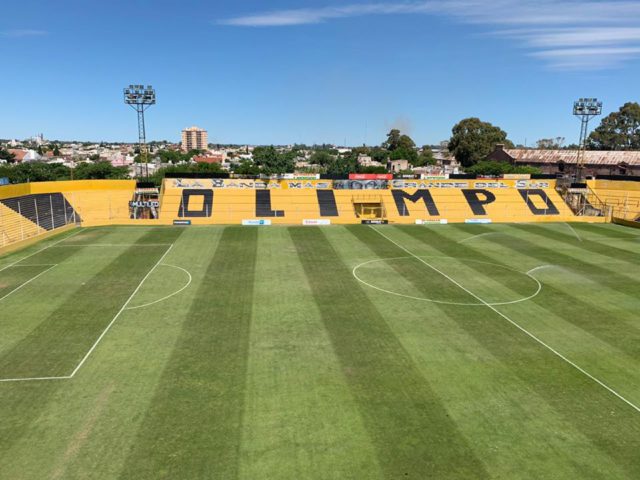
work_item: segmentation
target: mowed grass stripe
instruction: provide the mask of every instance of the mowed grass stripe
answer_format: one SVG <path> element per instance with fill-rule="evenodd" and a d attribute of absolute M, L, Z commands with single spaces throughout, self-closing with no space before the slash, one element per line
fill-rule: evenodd
<path fill-rule="evenodd" d="M 587 252 L 582 257 L 566 254 L 568 245 L 572 252 L 579 252 L 580 244 L 576 239 L 570 244 L 565 244 L 562 249 L 554 247 L 554 243 L 548 240 L 535 242 L 536 238 L 518 228 L 514 225 L 502 227 L 509 230 L 500 230 L 507 235 L 491 235 L 491 242 L 502 247 L 519 252 L 525 252 L 526 256 L 538 259 L 541 265 L 555 265 L 567 268 L 591 280 L 617 292 L 635 297 L 639 282 L 623 271 L 617 272 L 613 269 L 605 268 L 592 260 Z M 496 232 L 493 228 L 481 226 L 475 230 L 479 233 Z M 464 229 L 464 225 L 451 225 L 457 229 Z M 525 235 L 517 234 L 518 232 L 525 233 Z M 467 246 L 473 246 L 466 242 Z"/>
<path fill-rule="evenodd" d="M 469 446 L 437 396 L 378 311 L 366 295 L 320 229 L 299 228 L 290 228 L 290 232 L 336 354 L 340 362 L 372 442 L 376 446 L 378 460 L 386 478 L 488 478 L 486 470 Z"/>
<path fill-rule="evenodd" d="M 536 286 L 534 281 L 529 279 L 523 274 L 522 278 L 518 278 L 518 273 L 510 271 L 511 267 L 487 258 L 480 258 L 454 254 L 448 245 L 431 245 L 442 255 L 434 254 L 425 255 L 425 260 L 440 269 L 445 264 L 444 270 L 449 276 L 481 297 L 476 289 L 481 286 L 484 290 L 486 285 L 497 289 L 495 300 L 484 298 L 490 303 L 494 301 L 514 301 L 534 294 Z M 385 262 L 404 278 L 408 279 L 426 296 L 455 303 L 477 305 L 480 301 L 460 288 L 452 288 L 451 280 L 427 267 L 423 263 L 389 241 L 381 242 L 378 237 L 382 237 L 372 228 L 361 228 L 361 226 L 349 226 L 349 231 L 363 243 L 373 248 L 378 256 L 389 259 Z M 463 273 L 473 270 L 478 275 L 470 278 L 457 271 L 464 267 Z M 415 227 L 409 227 L 404 230 L 408 233 L 424 231 Z M 503 266 L 499 271 L 504 276 L 491 275 L 491 272 L 496 270 L 496 266 Z M 453 244 L 450 239 L 443 237 L 440 241 L 444 244 Z M 407 261 L 398 262 L 393 258 L 409 257 Z"/>
<path fill-rule="evenodd" d="M 54 311 L 22 340 L 3 353 L 0 359 L 0 378 L 13 378 L 68 375 L 75 367 L 123 305 L 144 277 L 166 251 L 168 247 L 147 247 L 133 246 L 123 250 L 115 259 L 74 292 Z M 148 233 L 137 240 L 136 244 L 154 243 L 161 239 L 169 244 L 182 232 L 178 230 L 167 230 L 161 234 L 157 232 Z"/>
<path fill-rule="evenodd" d="M 375 479 L 383 477 L 376 461 L 376 454 L 331 343 L 301 264 L 297 260 L 296 251 L 287 228 L 260 229 L 257 261 L 243 435 L 240 478 L 250 480 L 263 478 L 272 479 L 334 479 L 357 478 Z"/>
<path fill-rule="evenodd" d="M 448 411 L 489 471 L 492 478 L 526 479 L 535 478 L 602 478 L 603 473 L 609 474 L 614 478 L 626 478 L 611 459 L 596 449 L 588 438 L 579 432 L 512 370 L 512 365 L 504 361 L 504 356 L 496 357 L 460 325 L 459 317 L 465 317 L 471 322 L 481 323 L 493 321 L 496 313 L 483 306 L 459 306 L 443 308 L 439 305 L 405 300 L 369 291 L 368 295 L 381 311 L 396 334 L 440 396 L 446 400 Z M 385 256 L 395 255 L 398 251 L 389 251 L 389 246 L 399 248 L 374 231 L 373 242 L 366 244 L 367 250 L 374 250 Z M 401 244 L 416 252 L 423 252 L 409 239 L 393 234 Z M 341 251 L 346 238 L 332 242 Z M 351 254 L 365 250 L 361 247 L 349 247 Z M 453 310 L 459 316 L 455 320 L 448 315 Z M 505 340 L 496 337 L 496 343 Z M 452 283 L 449 288 L 458 288 Z"/>
<path fill-rule="evenodd" d="M 222 234 L 218 247 L 208 267 L 164 372 L 121 474 L 122 479 L 183 478 L 187 479 L 209 478 L 232 479 L 238 476 L 248 357 L 258 230 L 239 227 L 227 227 Z"/>
<path fill-rule="evenodd" d="M 640 457 L 635 453 L 640 447 L 640 417 L 635 410 L 589 378 L 495 314 L 490 317 L 479 312 L 477 316 L 469 316 L 465 309 L 453 306 L 444 305 L 440 307 L 480 344 L 508 367 L 549 405 L 577 430 L 587 437 L 594 445 L 611 458 L 632 478 L 640 478 Z M 442 245 L 441 239 L 425 240 L 429 246 Z M 421 230 L 422 235 L 428 234 L 428 230 Z"/>
<path fill-rule="evenodd" d="M 556 230 L 552 230 L 546 227 L 537 225 L 529 224 L 524 225 L 520 224 L 512 224 L 511 227 L 536 236 L 563 243 L 570 243 L 578 249 L 585 251 L 585 256 L 589 253 L 594 253 L 617 260 L 634 264 L 640 266 L 640 256 L 636 253 L 610 245 L 607 245 L 584 238 L 580 242 L 569 230 L 566 234 Z"/>
<path fill-rule="evenodd" d="M 100 269 L 105 267 L 113 257 L 113 252 L 119 251 L 111 249 L 111 253 L 95 258 L 96 249 L 78 246 L 73 248 L 49 248 L 45 250 L 38 244 L 36 249 L 36 254 L 17 265 L 46 264 L 53 264 L 57 265 L 33 282 L 1 301 L 0 327 L 2 331 L 0 338 L 0 359 L 4 353 L 26 337 L 42 322 L 44 321 Z M 76 235 L 69 239 L 65 236 L 61 245 L 67 245 L 79 236 L 94 235 L 97 241 L 101 241 L 108 234 L 104 231 L 93 233 L 93 229 L 75 230 Z M 0 272 L 0 279 L 7 273 L 26 268 L 15 266 Z"/>
<path fill-rule="evenodd" d="M 61 382 L 19 382 L 0 384 L 0 410 L 2 417 L 0 424 L 0 476 L 2 478 L 3 466 L 10 466 L 14 458 L 8 458 L 4 455 L 10 455 L 10 450 L 28 431 L 36 420 L 47 408 L 51 399 L 58 390 L 65 387 Z M 46 249 L 30 257 L 25 263 L 61 263 L 79 254 L 85 247 L 76 248 Z M 44 245 L 39 243 L 21 252 L 16 253 L 17 258 L 23 258 L 30 250 L 39 251 Z M 96 233 L 95 239 L 99 240 L 110 233 L 105 230 Z M 40 352 L 32 351 L 31 355 L 35 358 L 39 357 Z M 27 304 L 22 308 L 28 308 Z M 72 296 L 75 292 L 68 294 Z M 46 316 L 43 321 L 47 320 Z"/>
<path fill-rule="evenodd" d="M 634 313 L 620 311 L 618 317 L 612 319 L 610 312 L 599 305 L 596 297 L 585 301 L 578 295 L 545 283 L 539 294 L 530 301 L 548 311 L 550 315 L 556 315 L 580 328 L 616 349 L 624 352 L 635 359 L 640 359 L 640 329 L 633 327 Z M 497 260 L 472 247 L 472 243 L 456 243 L 434 229 L 419 229 L 404 227 L 397 227 L 404 233 L 448 256 L 460 258 L 472 258 L 487 262 L 509 266 L 506 262 Z M 522 249 L 520 239 L 507 243 L 508 236 L 501 239 L 492 237 L 492 241 L 505 246 L 510 244 L 509 251 L 504 257 L 513 260 L 531 255 L 531 248 Z M 560 261 L 564 264 L 581 264 L 581 269 L 588 269 L 590 265 L 556 252 L 554 261 Z M 469 261 L 469 266 L 483 276 L 487 274 L 487 270 L 480 264 Z M 625 335 L 620 335 L 619 325 L 625 329 Z M 571 287 L 575 292 L 575 284 Z"/>
<path fill-rule="evenodd" d="M 124 311 L 73 380 L 59 383 L 60 389 L 47 404 L 45 412 L 32 421 L 26 435 L 5 454 L 6 461 L 0 460 L 0 479 L 15 479 L 22 478 L 45 479 L 56 478 L 65 479 L 107 479 L 118 478 L 130 446 L 135 441 L 135 437 L 171 352 L 209 262 L 215 251 L 222 227 L 200 228 L 185 229 L 163 262 L 185 266 L 193 275 L 194 285 L 170 300 L 142 309 Z M 144 283 L 144 287 L 152 287 L 172 278 L 171 269 L 158 268 Z M 98 415 L 96 405 L 105 389 L 111 391 L 104 409 Z M 24 395 L 20 397 L 25 404 L 41 402 L 37 396 Z M 136 226 L 127 243 L 142 233 L 143 229 Z"/>
<path fill-rule="evenodd" d="M 606 223 L 607 224 L 597 223 L 592 224 L 588 223 L 572 223 L 571 226 L 580 234 L 589 234 L 596 235 L 596 240 L 602 240 L 607 238 L 612 239 L 624 239 L 631 240 L 640 238 L 640 230 L 639 230 L 619 225 Z"/>

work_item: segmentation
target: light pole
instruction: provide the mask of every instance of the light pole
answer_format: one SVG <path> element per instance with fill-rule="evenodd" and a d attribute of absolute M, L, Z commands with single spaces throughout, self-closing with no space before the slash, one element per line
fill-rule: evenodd
<path fill-rule="evenodd" d="M 140 155 L 142 160 L 145 165 L 145 175 L 148 180 L 148 155 L 146 143 L 146 136 L 144 116 L 145 110 L 156 103 L 156 95 L 155 91 L 151 85 L 144 86 L 142 85 L 129 85 L 124 91 L 124 99 L 125 103 L 131 106 L 137 113 L 138 122 L 139 144 Z"/>
<path fill-rule="evenodd" d="M 591 118 L 595 116 L 601 115 L 603 103 L 595 98 L 581 98 L 574 102 L 573 115 L 579 117 L 581 120 L 581 129 L 579 147 L 576 165 L 576 175 L 575 182 L 579 183 L 583 181 L 584 158 L 586 148 L 586 144 L 588 129 L 588 124 Z"/>

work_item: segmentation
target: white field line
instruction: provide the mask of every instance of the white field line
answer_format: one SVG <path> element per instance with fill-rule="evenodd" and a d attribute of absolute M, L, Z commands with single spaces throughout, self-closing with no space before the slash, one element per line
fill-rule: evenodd
<path fill-rule="evenodd" d="M 20 285 L 12 290 L 4 296 L 0 297 L 0 301 L 1 301 L 5 299 L 22 288 L 46 273 L 47 272 L 56 266 L 58 265 L 56 264 L 50 266 L 48 266 L 50 267 L 41 272 L 36 275 L 30 279 L 24 282 Z"/>
<path fill-rule="evenodd" d="M 86 361 L 115 322 L 124 311 L 147 279 L 161 263 L 169 252 L 170 252 L 174 244 L 170 244 L 167 250 L 153 267 L 149 271 L 141 281 L 133 292 L 100 335 L 70 375 L 62 376 L 40 377 L 17 378 L 9 379 L 0 379 L 0 382 L 19 382 L 28 381 L 51 380 L 60 380 L 73 378 L 78 371 Z"/>
<path fill-rule="evenodd" d="M 393 258 L 376 259 L 364 262 L 354 267 L 351 274 L 360 282 L 369 287 L 385 293 L 415 300 L 441 304 L 463 306 L 484 306 L 484 303 L 472 303 L 452 302 L 408 295 L 388 290 L 369 283 L 362 279 L 357 273 L 360 268 L 373 263 L 384 262 L 391 260 L 400 260 L 414 257 L 397 257 Z M 537 285 L 536 292 L 526 297 L 511 301 L 499 302 L 491 302 L 490 304 L 495 306 L 504 305 L 509 305 L 527 301 L 538 295 L 542 289 L 542 284 L 533 276 L 531 276 L 528 271 L 525 275 L 531 278 Z M 520 271 L 501 265 L 489 262 L 477 261 L 470 259 L 465 259 L 467 261 L 494 266 L 522 274 Z M 456 259 L 453 257 L 444 257 L 425 257 L 428 258 L 441 258 Z"/>
<path fill-rule="evenodd" d="M 80 227 L 78 230 L 70 235 L 66 236 L 58 241 L 48 245 L 41 249 L 26 256 L 21 259 L 16 261 L 1 268 L 0 267 L 0 272 L 25 260 L 49 248 L 53 247 L 83 231 Z"/>
<path fill-rule="evenodd" d="M 45 267 L 55 266 L 59 264 L 23 264 L 21 265 L 14 265 L 13 268 L 33 267 Z"/>
<path fill-rule="evenodd" d="M 424 264 L 431 269 L 440 274 L 451 282 L 486 306 L 532 339 L 583 374 L 621 400 L 638 412 L 640 414 L 640 408 L 600 380 L 591 374 L 530 332 L 501 312 L 493 306 L 446 274 L 413 253 L 387 236 L 379 230 L 372 226 L 370 227 L 383 237 Z"/>
<path fill-rule="evenodd" d="M 569 223 L 565 222 L 565 224 L 573 233 L 580 242 L 582 242 L 582 239 L 578 233 Z"/>
<path fill-rule="evenodd" d="M 471 236 L 472 237 L 468 237 L 457 242 L 458 243 L 463 243 L 467 241 L 488 235 L 492 235 L 500 233 L 501 232 L 488 232 L 480 234 Z"/>
<path fill-rule="evenodd" d="M 528 271 L 526 275 L 530 275 L 535 272 L 539 270 L 547 268 L 551 268 L 555 266 L 556 265 L 540 265 L 542 266 L 535 267 Z"/>
<path fill-rule="evenodd" d="M 174 246 L 171 244 L 164 254 L 160 258 L 156 264 L 154 265 L 140 282 L 136 288 L 114 317 L 79 363 L 70 375 L 70 377 L 74 377 L 77 372 L 82 366 L 118 318 L 124 312 L 128 305 L 140 289 L 149 276 L 150 276 L 161 263 Z"/>
<path fill-rule="evenodd" d="M 131 307 L 127 307 L 127 310 L 133 310 L 150 306 L 159 303 L 168 299 L 180 293 L 184 290 L 189 287 L 192 282 L 192 277 L 189 271 L 181 267 L 173 265 L 165 264 L 160 265 L 175 268 L 181 270 L 186 273 L 188 277 L 188 281 L 183 287 L 176 291 L 166 296 L 152 302 L 141 305 Z"/>
<path fill-rule="evenodd" d="M 0 379 L 0 382 L 17 382 L 34 381 L 57 380 L 62 380 L 69 379 L 72 377 L 70 376 L 55 376 L 51 377 L 36 377 L 20 378 Z"/>
<path fill-rule="evenodd" d="M 75 244 L 64 244 L 56 245 L 57 248 L 72 247 L 138 247 L 136 246 L 143 247 L 168 247 L 172 245 L 170 244 L 138 243 L 134 244 L 97 244 L 99 243 L 91 244 Z"/>

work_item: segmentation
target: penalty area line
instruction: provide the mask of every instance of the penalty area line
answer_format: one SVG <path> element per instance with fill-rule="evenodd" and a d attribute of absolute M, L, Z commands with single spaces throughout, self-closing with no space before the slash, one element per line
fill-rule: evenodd
<path fill-rule="evenodd" d="M 380 235 L 428 267 L 441 275 L 476 299 L 529 337 L 586 376 L 632 408 L 640 414 L 640 408 L 600 380 L 569 359 L 561 353 L 524 328 L 467 288 L 448 275 L 418 256 L 383 233 L 377 227 L 369 226 Z"/>
<path fill-rule="evenodd" d="M 141 288 L 144 283 L 162 262 L 171 250 L 174 244 L 170 244 L 168 248 L 156 263 L 147 273 L 142 279 L 127 300 L 113 318 L 78 364 L 74 369 L 71 374 L 64 376 L 32 377 L 26 378 L 0 379 L 0 382 L 20 382 L 31 381 L 72 379 L 84 364 L 119 317 L 126 310 L 128 305 Z"/>
<path fill-rule="evenodd" d="M 180 293 L 184 290 L 189 287 L 192 282 L 192 277 L 189 271 L 181 267 L 173 265 L 167 264 L 163 264 L 159 266 L 164 266 L 174 268 L 182 271 L 187 274 L 188 278 L 187 282 L 184 286 L 170 294 L 151 302 L 142 305 L 127 307 L 127 310 L 133 310 L 143 308 L 159 303 L 168 299 Z"/>
<path fill-rule="evenodd" d="M 69 376 L 73 378 L 78 371 L 83 365 L 118 318 L 124 312 L 131 301 L 151 274 L 152 274 L 161 263 L 174 246 L 171 244 L 164 254 L 160 258 L 157 262 L 143 278 L 127 300 L 98 338 L 73 371 Z"/>

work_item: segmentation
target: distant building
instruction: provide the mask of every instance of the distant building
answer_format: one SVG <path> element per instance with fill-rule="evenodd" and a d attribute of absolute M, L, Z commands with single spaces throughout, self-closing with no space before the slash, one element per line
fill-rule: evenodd
<path fill-rule="evenodd" d="M 27 154 L 28 152 L 27 150 L 17 149 L 9 149 L 8 152 L 14 155 L 14 159 L 13 161 L 17 163 L 21 163 Z"/>
<path fill-rule="evenodd" d="M 200 150 L 207 150 L 208 146 L 208 134 L 206 130 L 193 126 L 182 131 L 182 138 L 181 147 L 184 152 L 195 149 Z"/>
<path fill-rule="evenodd" d="M 556 174 L 573 173 L 578 157 L 578 150 L 550 150 L 528 149 L 506 149 L 500 143 L 486 159 L 502 162 L 507 162 L 513 165 L 537 167 L 545 174 Z M 588 176 L 607 175 L 640 175 L 640 151 L 584 151 L 584 174 Z"/>
<path fill-rule="evenodd" d="M 227 156 L 225 152 L 210 152 L 205 155 L 199 156 L 194 156 L 193 161 L 200 163 L 216 163 L 221 164 L 225 161 Z"/>
<path fill-rule="evenodd" d="M 409 161 L 407 160 L 401 159 L 397 159 L 399 160 L 392 160 L 388 162 L 388 170 L 393 173 L 397 173 L 401 171 L 407 170 L 410 168 Z"/>
<path fill-rule="evenodd" d="M 14 162 L 18 163 L 27 162 L 39 161 L 44 158 L 34 150 L 16 149 L 9 149 L 8 151 L 14 155 Z"/>
<path fill-rule="evenodd" d="M 358 164 L 363 167 L 378 167 L 383 166 L 383 164 L 377 161 L 373 160 L 371 156 L 363 154 L 359 154 L 357 160 Z"/>

